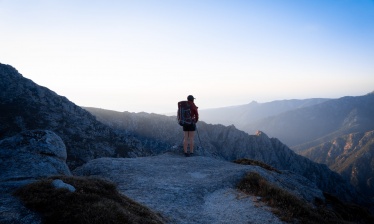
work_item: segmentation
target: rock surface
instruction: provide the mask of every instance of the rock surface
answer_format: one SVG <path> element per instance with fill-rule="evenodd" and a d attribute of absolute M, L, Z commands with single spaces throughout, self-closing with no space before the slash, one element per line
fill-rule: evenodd
<path fill-rule="evenodd" d="M 256 172 L 272 183 L 286 189 L 306 201 L 317 197 L 323 200 L 322 192 L 311 182 L 302 176 L 286 171 L 279 173 L 267 170 L 257 166 L 241 165 L 229 162 L 201 156 L 185 157 L 181 154 L 167 153 L 158 156 L 135 158 L 102 158 L 93 160 L 73 171 L 75 175 L 106 178 L 118 184 L 119 190 L 127 196 L 162 214 L 173 223 L 281 223 L 281 221 L 271 213 L 269 208 L 258 203 L 256 197 L 247 196 L 237 190 L 235 186 L 248 171 Z"/>
<path fill-rule="evenodd" d="M 60 137 L 50 131 L 36 130 L 34 131 L 26 131 L 12 137 L 0 140 L 0 223 L 41 223 L 40 217 L 24 207 L 20 201 L 11 195 L 14 190 L 39 178 L 57 175 L 72 175 L 66 163 L 66 151 L 65 146 Z"/>
<path fill-rule="evenodd" d="M 76 190 L 76 188 L 75 187 L 71 185 L 66 183 L 59 179 L 54 180 L 52 181 L 52 185 L 57 189 L 66 189 L 71 192 L 75 192 Z"/>
<path fill-rule="evenodd" d="M 53 175 L 71 175 L 70 171 L 66 163 L 66 158 L 67 156 L 65 146 L 61 138 L 51 131 L 39 130 L 35 130 L 33 131 L 26 131 L 12 137 L 0 141 L 0 168 L 1 172 L 0 177 L 0 182 L 17 181 L 22 181 L 33 180 L 37 178 L 50 176 Z"/>

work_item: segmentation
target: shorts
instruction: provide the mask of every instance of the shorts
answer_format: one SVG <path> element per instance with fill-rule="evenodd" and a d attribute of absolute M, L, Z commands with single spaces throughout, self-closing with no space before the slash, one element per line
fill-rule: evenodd
<path fill-rule="evenodd" d="M 183 126 L 183 131 L 195 131 L 196 129 L 196 124 L 194 123 L 186 125 Z"/>

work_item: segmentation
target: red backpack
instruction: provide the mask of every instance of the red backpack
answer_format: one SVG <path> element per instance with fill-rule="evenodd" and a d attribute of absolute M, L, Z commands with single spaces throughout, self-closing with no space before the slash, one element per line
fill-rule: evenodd
<path fill-rule="evenodd" d="M 191 115 L 191 105 L 187 102 L 189 101 L 181 101 L 179 102 L 178 103 L 177 119 L 179 124 L 179 125 L 183 126 L 185 125 L 192 124 L 193 122 Z"/>

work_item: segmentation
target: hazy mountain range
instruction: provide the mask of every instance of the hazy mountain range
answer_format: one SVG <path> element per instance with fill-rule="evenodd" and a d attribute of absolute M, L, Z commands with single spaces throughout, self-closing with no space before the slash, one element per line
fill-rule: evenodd
<path fill-rule="evenodd" d="M 256 122 L 262 119 L 269 117 L 278 115 L 284 112 L 287 112 L 292 110 L 310 106 L 324 102 L 328 101 L 330 99 L 317 98 L 313 99 L 298 100 L 296 99 L 290 100 L 282 100 L 274 101 L 266 103 L 259 103 L 255 101 L 245 105 L 242 105 L 226 107 L 209 109 L 200 109 L 199 112 L 201 119 L 202 120 L 208 123 L 216 124 L 231 125 L 235 125 L 238 129 L 243 129 L 248 126 L 249 128 L 251 125 L 251 123 Z"/>
<path fill-rule="evenodd" d="M 200 110 L 201 119 L 209 123 L 233 124 L 239 129 L 251 134 L 258 130 L 262 130 L 272 137 L 276 137 L 296 151 L 304 150 L 343 135 L 356 132 L 364 132 L 374 130 L 374 93 L 370 93 L 364 96 L 352 97 L 344 97 L 337 99 L 315 99 L 275 101 L 267 103 L 259 103 L 253 102 L 247 105 L 206 110 Z"/>

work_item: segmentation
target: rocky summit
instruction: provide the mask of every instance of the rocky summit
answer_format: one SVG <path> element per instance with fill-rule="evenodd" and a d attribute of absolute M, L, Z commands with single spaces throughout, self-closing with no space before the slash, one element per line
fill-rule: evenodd
<path fill-rule="evenodd" d="M 324 200 L 322 192 L 314 183 L 299 175 L 287 171 L 279 173 L 256 166 L 239 165 L 234 163 L 201 156 L 185 157 L 181 154 L 167 153 L 158 156 L 135 158 L 102 158 L 93 160 L 73 171 L 74 175 L 107 178 L 117 184 L 120 191 L 132 199 L 141 203 L 160 213 L 172 223 L 282 223 L 279 219 L 270 212 L 269 208 L 265 206 L 254 197 L 243 194 L 236 189 L 236 184 L 250 171 L 258 173 L 270 182 L 296 195 L 307 203 L 311 202 L 317 198 Z"/>

